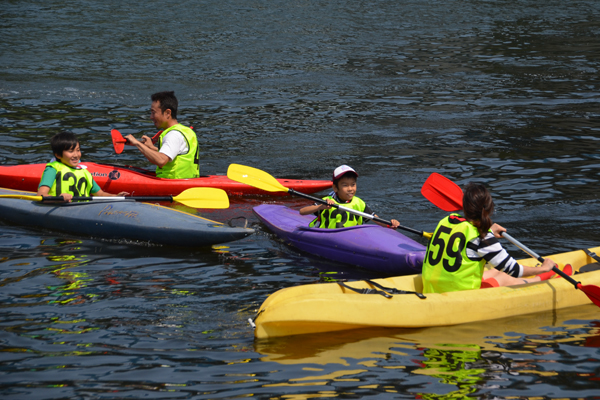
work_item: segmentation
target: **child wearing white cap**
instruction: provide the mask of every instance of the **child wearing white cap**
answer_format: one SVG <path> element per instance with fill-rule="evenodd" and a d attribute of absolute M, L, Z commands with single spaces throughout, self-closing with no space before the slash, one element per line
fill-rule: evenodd
<path fill-rule="evenodd" d="M 341 165 L 335 169 L 333 173 L 332 186 L 333 192 L 323 198 L 330 205 L 318 204 L 304 207 L 298 211 L 302 215 L 315 214 L 316 218 L 308 226 L 334 229 L 364 224 L 369 220 L 363 221 L 363 217 L 331 206 L 337 204 L 361 212 L 374 215 L 369 206 L 362 200 L 356 196 L 358 172 L 346 165 Z M 393 219 L 391 221 L 393 230 L 400 225 L 397 220 Z M 374 221 L 383 227 L 388 225 Z"/>

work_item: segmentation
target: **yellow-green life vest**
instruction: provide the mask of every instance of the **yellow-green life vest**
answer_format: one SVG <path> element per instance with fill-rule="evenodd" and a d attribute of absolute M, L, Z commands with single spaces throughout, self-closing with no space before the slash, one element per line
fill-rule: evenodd
<path fill-rule="evenodd" d="M 59 161 L 55 161 L 47 164 L 57 171 L 55 180 L 47 195 L 52 196 L 57 196 L 63 193 L 69 193 L 75 196 L 90 196 L 91 190 L 93 186 L 93 180 L 92 176 L 87 169 L 81 168 L 72 168 Z"/>
<path fill-rule="evenodd" d="M 332 207 L 321 211 L 319 216 L 308 225 L 311 227 L 315 227 L 319 221 L 319 227 L 329 229 L 349 227 L 363 224 L 363 217 L 355 214 Z M 338 203 L 331 195 L 324 198 L 324 200 L 331 199 L 337 204 L 362 212 L 364 212 L 366 205 L 361 199 L 355 196 L 352 199 L 350 203 Z"/>
<path fill-rule="evenodd" d="M 164 167 L 156 169 L 156 175 L 161 178 L 176 179 L 195 178 L 199 177 L 199 148 L 196 133 L 191 129 L 181 124 L 177 124 L 161 132 L 158 142 L 159 150 L 162 146 L 163 138 L 169 131 L 174 130 L 180 131 L 188 145 L 188 152 L 185 154 L 177 155 L 174 160 L 167 163 Z"/>
<path fill-rule="evenodd" d="M 439 223 L 428 245 L 422 269 L 423 293 L 439 293 L 464 290 L 476 289 L 480 288 L 486 260 L 474 261 L 469 259 L 466 252 L 468 242 L 479 236 L 477 228 L 458 214 L 451 214 Z"/>

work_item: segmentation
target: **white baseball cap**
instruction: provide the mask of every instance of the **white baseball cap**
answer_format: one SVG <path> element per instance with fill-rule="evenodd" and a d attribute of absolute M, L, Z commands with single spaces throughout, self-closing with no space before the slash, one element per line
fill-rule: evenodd
<path fill-rule="evenodd" d="M 350 167 L 346 165 L 341 165 L 334 170 L 333 175 L 333 180 L 339 179 L 344 174 L 349 172 L 352 173 L 358 177 L 358 173 L 355 170 Z"/>

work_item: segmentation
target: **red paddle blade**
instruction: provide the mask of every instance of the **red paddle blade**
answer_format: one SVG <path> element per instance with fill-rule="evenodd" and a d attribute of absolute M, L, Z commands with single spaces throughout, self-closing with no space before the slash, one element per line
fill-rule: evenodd
<path fill-rule="evenodd" d="M 124 146 L 127 141 L 123 137 L 119 131 L 115 129 L 112 129 L 111 132 L 112 140 L 114 149 L 116 153 L 117 154 L 121 154 L 124 148 Z"/>
<path fill-rule="evenodd" d="M 584 285 L 578 284 L 577 287 L 579 289 L 586 294 L 591 301 L 597 306 L 600 307 L 600 288 L 596 286 L 592 285 Z"/>
<path fill-rule="evenodd" d="M 463 206 L 462 204 L 463 194 L 462 189 L 449 179 L 437 173 L 432 173 L 423 185 L 421 191 L 422 195 L 439 208 L 449 212 L 461 210 Z"/>

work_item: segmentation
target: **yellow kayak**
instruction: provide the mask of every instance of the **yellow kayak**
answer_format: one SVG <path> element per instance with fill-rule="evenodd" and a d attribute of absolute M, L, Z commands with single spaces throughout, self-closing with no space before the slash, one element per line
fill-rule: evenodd
<path fill-rule="evenodd" d="M 516 286 L 443 293 L 432 293 L 419 297 L 422 290 L 421 275 L 409 275 L 366 281 L 301 285 L 280 290 L 268 297 L 260 307 L 254 319 L 256 338 L 264 338 L 365 328 L 383 327 L 394 328 L 418 328 L 455 325 L 560 309 L 593 303 L 584 291 L 576 289 L 572 283 L 560 277 L 544 281 Z M 563 270 L 565 264 L 570 264 L 577 273 L 583 266 L 597 262 L 583 250 L 548 256 Z M 600 269 L 588 272 L 578 273 L 571 278 L 583 285 L 600 285 Z M 535 258 L 519 260 L 521 265 L 534 266 L 540 264 Z M 360 290 L 376 289 L 379 293 L 364 294 L 356 292 L 348 287 Z M 390 288 L 410 292 L 405 294 L 390 294 Z M 589 250 L 600 254 L 600 246 Z"/>

